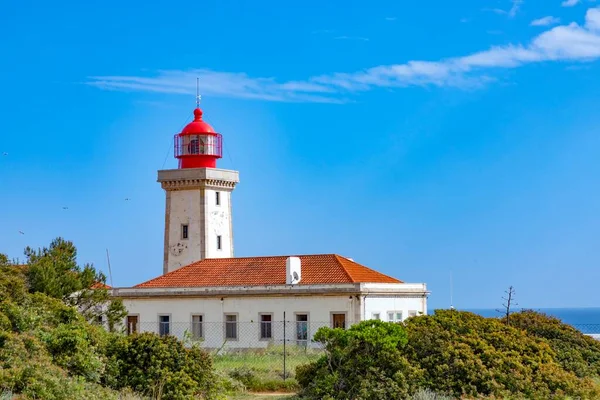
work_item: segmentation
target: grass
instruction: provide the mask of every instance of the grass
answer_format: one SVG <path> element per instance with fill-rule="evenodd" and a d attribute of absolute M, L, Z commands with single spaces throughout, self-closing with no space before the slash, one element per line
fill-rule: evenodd
<path fill-rule="evenodd" d="M 294 379 L 296 366 L 316 360 L 323 352 L 319 350 L 306 349 L 299 347 L 286 347 L 285 377 L 284 381 L 284 357 L 283 346 L 274 345 L 265 349 L 240 351 L 231 351 L 214 357 L 215 368 L 231 378 L 242 383 L 247 390 L 257 392 L 295 392 L 298 388 L 295 378 Z"/>
<path fill-rule="evenodd" d="M 276 393 L 272 394 L 256 393 L 244 393 L 242 394 L 238 394 L 228 398 L 230 400 L 295 400 L 294 394 L 288 394 Z"/>

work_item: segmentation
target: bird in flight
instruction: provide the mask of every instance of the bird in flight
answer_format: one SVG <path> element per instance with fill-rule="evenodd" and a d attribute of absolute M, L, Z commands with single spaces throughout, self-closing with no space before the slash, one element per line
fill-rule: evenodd
<path fill-rule="evenodd" d="M 67 210 L 69 208 L 65 206 L 66 207 L 62 207 L 63 210 Z"/>
<path fill-rule="evenodd" d="M 6 152 L 1 153 L 4 155 L 2 156 L 8 156 L 8 153 Z"/>
<path fill-rule="evenodd" d="M 26 234 L 24 232 L 19 230 L 19 233 L 23 235 Z"/>
<path fill-rule="evenodd" d="M 130 200 L 130 198 L 126 198 L 123 200 L 128 201 Z"/>

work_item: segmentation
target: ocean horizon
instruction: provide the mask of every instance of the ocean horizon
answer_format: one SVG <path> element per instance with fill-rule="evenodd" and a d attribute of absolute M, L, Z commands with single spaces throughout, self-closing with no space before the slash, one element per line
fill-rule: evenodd
<path fill-rule="evenodd" d="M 559 319 L 563 322 L 572 326 L 587 334 L 600 334 L 600 307 L 565 308 L 538 308 L 516 307 L 513 312 L 518 312 L 522 310 L 533 310 Z M 483 308 L 485 309 L 467 308 L 458 308 L 456 310 L 472 312 L 487 318 L 494 317 L 500 317 L 503 315 L 495 309 Z M 428 313 L 432 315 L 435 309 L 430 309 Z"/>

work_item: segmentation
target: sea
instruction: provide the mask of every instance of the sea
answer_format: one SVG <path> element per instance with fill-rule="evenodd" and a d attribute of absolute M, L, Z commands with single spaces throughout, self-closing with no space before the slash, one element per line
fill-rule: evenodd
<path fill-rule="evenodd" d="M 600 335 L 600 307 L 592 307 L 590 308 L 529 308 L 532 310 L 546 314 L 557 318 L 567 324 L 571 325 L 584 333 L 589 334 Z M 500 317 L 502 314 L 495 309 L 465 309 L 462 311 L 469 311 L 485 317 Z M 435 310 L 428 310 L 430 314 Z M 513 311 L 520 311 L 520 308 Z"/>

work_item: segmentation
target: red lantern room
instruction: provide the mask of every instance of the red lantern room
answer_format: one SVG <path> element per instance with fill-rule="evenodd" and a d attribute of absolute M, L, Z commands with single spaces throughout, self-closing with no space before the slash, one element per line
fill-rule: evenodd
<path fill-rule="evenodd" d="M 211 126 L 202 120 L 203 111 L 199 108 L 194 109 L 194 121 L 185 126 L 181 133 L 175 135 L 174 140 L 174 150 L 175 156 L 179 161 L 179 168 L 203 168 L 201 167 L 215 168 L 217 159 L 222 157 L 222 135 L 215 132 Z"/>

